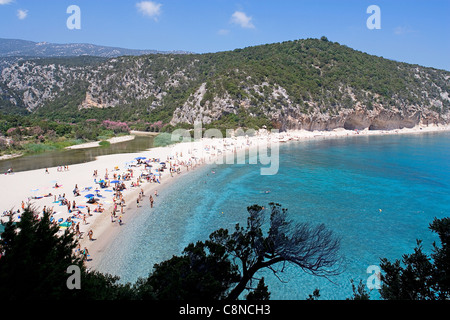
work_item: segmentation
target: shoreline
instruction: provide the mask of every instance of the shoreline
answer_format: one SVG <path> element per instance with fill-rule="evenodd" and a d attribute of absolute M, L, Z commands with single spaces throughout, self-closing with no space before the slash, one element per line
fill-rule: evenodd
<path fill-rule="evenodd" d="M 104 215 L 103 214 L 93 222 L 92 227 L 94 234 L 95 241 L 91 241 L 86 237 L 80 241 L 80 248 L 88 247 L 89 253 L 95 258 L 86 261 L 85 266 L 90 269 L 95 269 L 101 261 L 103 256 L 108 251 L 106 251 L 120 232 L 122 227 L 115 222 L 111 222 L 111 217 L 109 213 L 113 210 L 111 206 Z M 155 201 L 154 205 L 158 206 L 158 197 L 153 194 L 157 191 L 158 195 L 163 194 L 172 184 L 176 182 L 178 176 L 185 176 L 192 172 L 193 172 L 203 164 L 196 164 L 198 165 L 188 171 L 184 171 L 178 175 L 176 172 L 172 178 L 169 174 L 162 175 L 161 183 L 146 183 L 142 188 L 144 195 L 138 206 L 137 205 L 137 200 L 139 196 L 139 190 L 134 190 L 125 196 L 126 205 L 124 211 L 124 224 L 130 221 L 142 212 L 143 207 L 150 207 L 149 195 L 153 195 Z"/>
<path fill-rule="evenodd" d="M 23 156 L 23 154 L 21 153 L 17 153 L 15 154 L 8 154 L 1 156 L 0 157 L 0 161 L 4 160 L 8 160 L 16 158 Z"/>
<path fill-rule="evenodd" d="M 65 149 L 82 149 L 89 148 L 100 147 L 100 142 L 102 141 L 96 141 L 92 142 L 84 143 L 81 144 L 65 147 Z M 129 141 L 135 139 L 135 135 L 126 135 L 128 136 L 123 136 L 115 137 L 105 140 L 111 144 L 115 144 L 117 143 Z"/>
<path fill-rule="evenodd" d="M 450 131 L 450 126 L 440 127 L 430 127 L 426 130 L 418 128 L 406 129 L 400 129 L 389 131 L 375 131 L 365 130 L 358 132 L 343 129 L 339 129 L 332 131 L 319 131 L 313 132 L 302 130 L 294 130 L 283 133 L 276 134 L 276 137 L 271 137 L 270 133 L 266 136 L 262 136 L 263 140 L 271 138 L 275 138 L 275 140 L 283 142 L 302 141 L 313 139 L 341 138 L 351 136 L 380 135 L 403 134 L 419 134 L 424 133 Z M 105 251 L 120 231 L 120 227 L 114 224 L 108 234 L 103 233 L 101 241 L 96 240 L 95 243 L 91 246 L 92 250 L 90 252 L 94 254 L 96 259 L 88 262 L 87 266 L 93 269 L 99 264 Z M 135 204 L 137 197 L 137 193 L 132 196 L 130 195 L 133 206 L 127 208 L 127 220 L 132 218 L 142 212 L 142 207 L 137 208 Z M 157 193 L 164 193 L 176 179 L 169 178 L 171 182 L 161 184 Z M 154 184 L 144 188 L 144 193 L 146 197 L 157 189 Z M 210 164 L 217 160 L 217 159 L 209 159 L 208 163 L 203 162 L 196 167 L 200 167 Z M 240 151 L 247 151 L 251 148 L 258 147 L 259 143 L 255 143 Z M 148 199 L 144 199 L 144 207 L 149 205 Z M 107 219 L 103 219 L 104 224 L 112 224 Z M 189 174 L 192 170 L 182 172 L 183 175 Z M 221 155 L 226 158 L 226 152 Z M 287 135 L 289 138 L 285 139 Z"/>
<path fill-rule="evenodd" d="M 33 196 L 52 193 L 39 199 L 32 199 L 28 202 L 41 213 L 43 206 L 53 209 L 55 219 L 67 219 L 70 215 L 64 206 L 60 206 L 53 201 L 57 195 L 65 193 L 69 201 L 75 201 L 83 207 L 79 209 L 83 216 L 86 212 L 85 193 L 81 192 L 81 196 L 74 197 L 72 191 L 76 184 L 80 190 L 86 187 L 92 187 L 91 192 L 96 188 L 92 174 L 94 170 L 98 170 L 98 179 L 103 178 L 106 169 L 111 176 L 115 173 L 120 174 L 131 168 L 136 175 L 132 180 L 125 182 L 127 188 L 123 195 L 125 199 L 124 216 L 124 224 L 142 211 L 137 208 L 136 201 L 142 188 L 144 195 L 141 206 L 149 206 L 149 196 L 154 194 L 155 190 L 161 193 L 177 180 L 177 176 L 183 176 L 206 164 L 214 163 L 219 157 L 223 157 L 236 152 L 249 150 L 269 141 L 273 142 L 304 141 L 312 139 L 322 139 L 357 136 L 400 134 L 414 134 L 450 131 L 450 126 L 430 126 L 405 129 L 372 131 L 368 130 L 356 131 L 341 129 L 336 129 L 332 131 L 314 131 L 296 130 L 280 133 L 273 133 L 261 131 L 253 137 L 243 137 L 207 139 L 203 138 L 199 141 L 179 143 L 163 147 L 152 148 L 138 153 L 122 154 L 116 154 L 98 157 L 92 162 L 71 165 L 67 171 L 58 171 L 56 167 L 48 168 L 49 174 L 42 169 L 14 173 L 0 176 L 1 211 L 10 209 L 19 210 L 21 202 Z M 111 223 L 112 201 L 112 192 L 105 192 L 101 190 L 104 212 L 100 213 L 94 212 L 94 206 L 90 206 L 92 216 L 86 216 L 86 224 L 78 220 L 82 237 L 79 241 L 81 248 L 87 247 L 92 258 L 85 263 L 88 268 L 95 269 L 108 246 L 121 229 L 117 222 Z M 165 169 L 161 174 L 160 183 L 144 182 L 138 188 L 130 186 L 131 182 L 136 182 L 138 173 L 144 172 L 140 166 L 129 166 L 130 162 L 141 155 L 149 159 L 157 159 L 161 162 L 169 162 L 168 168 L 180 169 L 180 174 L 173 173 L 174 177 Z M 89 230 L 93 230 L 93 241 L 89 240 L 87 234 Z M 0 220 L 6 222 L 7 217 L 1 215 Z M 55 183 L 61 186 L 57 189 L 52 187 Z M 18 213 L 13 216 L 17 222 Z M 157 205 L 157 197 L 154 204 Z M 190 163 L 190 167 L 185 166 Z"/>
<path fill-rule="evenodd" d="M 110 144 L 114 144 L 118 143 L 125 142 L 135 139 L 136 134 L 137 135 L 149 135 L 147 136 L 155 135 L 154 133 L 150 134 L 146 134 L 146 132 L 134 131 L 130 131 L 130 134 L 125 136 L 114 137 L 106 140 L 96 141 L 79 144 L 66 147 L 64 149 L 68 150 L 73 149 L 83 149 L 99 147 L 102 146 L 99 144 L 103 141 L 106 141 L 110 143 Z M 0 161 L 4 160 L 8 160 L 24 156 L 25 155 L 27 155 L 23 153 L 17 153 L 13 154 L 8 154 L 1 156 L 0 157 Z"/>
<path fill-rule="evenodd" d="M 285 141 L 294 140 L 301 140 L 315 138 L 332 138 L 337 137 L 360 136 L 372 136 L 387 135 L 410 134 L 415 134 L 430 133 L 443 132 L 450 131 L 450 125 L 434 125 L 424 126 L 418 125 L 412 128 L 407 128 L 387 130 L 369 130 L 367 127 L 363 130 L 347 130 L 343 128 L 339 128 L 329 131 L 315 131 L 297 130 L 293 130 L 286 132 L 284 139 Z M 280 135 L 284 135 L 281 132 Z"/>

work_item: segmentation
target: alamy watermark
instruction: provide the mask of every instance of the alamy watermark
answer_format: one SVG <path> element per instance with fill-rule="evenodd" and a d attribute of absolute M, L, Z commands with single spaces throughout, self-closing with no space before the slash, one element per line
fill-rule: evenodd
<path fill-rule="evenodd" d="M 367 14 L 371 14 L 367 20 L 366 25 L 369 30 L 377 29 L 381 29 L 381 10 L 379 6 L 375 5 L 371 5 L 366 9 Z"/>
<path fill-rule="evenodd" d="M 71 275 L 67 278 L 66 285 L 69 290 L 77 289 L 81 289 L 81 271 L 79 266 L 75 265 L 70 265 L 65 272 Z"/>
<path fill-rule="evenodd" d="M 81 8 L 77 5 L 71 5 L 67 7 L 66 13 L 71 15 L 67 18 L 66 25 L 69 30 L 81 30 Z M 371 15 L 367 18 L 366 23 L 367 28 L 371 30 L 377 29 L 381 29 L 381 8 L 377 5 L 371 5 L 366 8 L 366 13 Z"/>
<path fill-rule="evenodd" d="M 366 284 L 369 290 L 377 289 L 377 290 L 381 289 L 381 270 L 379 266 L 375 265 L 370 265 L 367 269 L 367 274 L 371 274 L 370 275 L 367 280 Z"/>
<path fill-rule="evenodd" d="M 80 30 L 81 28 L 81 10 L 79 6 L 75 5 L 71 5 L 67 8 L 66 13 L 68 14 L 72 14 L 67 18 L 66 25 L 69 30 L 75 30 L 73 29 Z"/>

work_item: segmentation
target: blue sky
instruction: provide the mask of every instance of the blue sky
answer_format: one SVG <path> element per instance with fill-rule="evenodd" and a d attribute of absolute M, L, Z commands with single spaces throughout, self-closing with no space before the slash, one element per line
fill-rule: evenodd
<path fill-rule="evenodd" d="M 59 43 L 74 43 L 78 42 L 137 49 L 182 50 L 200 53 L 230 50 L 261 44 L 308 38 L 320 38 L 323 34 L 330 40 L 367 53 L 395 60 L 443 69 L 450 70 L 450 0 L 286 0 L 155 0 L 149 1 L 131 0 L 0 0 L 0 37 Z M 81 29 L 68 30 L 66 23 L 69 16 L 66 9 L 71 5 L 77 5 L 80 9 Z M 366 22 L 373 12 L 367 13 L 369 5 L 377 5 L 380 9 L 381 29 L 368 29 Z"/>

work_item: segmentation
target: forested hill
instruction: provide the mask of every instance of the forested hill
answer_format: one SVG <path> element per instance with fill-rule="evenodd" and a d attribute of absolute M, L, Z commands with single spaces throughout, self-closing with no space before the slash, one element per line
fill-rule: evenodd
<path fill-rule="evenodd" d="M 142 56 L 125 56 L 108 59 L 85 57 L 18 61 L 3 69 L 0 78 L 0 112 L 31 113 L 35 116 L 55 120 L 78 122 L 93 118 L 126 121 L 132 123 L 150 123 L 158 121 L 175 126 L 201 121 L 205 124 L 230 127 L 260 127 L 264 125 L 284 129 L 329 130 L 340 127 L 351 129 L 390 129 L 414 126 L 419 123 L 450 123 L 450 72 L 398 62 L 360 52 L 323 38 L 309 39 L 270 44 L 223 52 L 203 54 L 154 54 Z"/>

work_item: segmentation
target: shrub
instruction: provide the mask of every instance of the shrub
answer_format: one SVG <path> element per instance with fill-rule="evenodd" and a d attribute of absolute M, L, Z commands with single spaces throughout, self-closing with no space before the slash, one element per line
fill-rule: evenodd
<path fill-rule="evenodd" d="M 102 123 L 102 124 L 106 129 L 113 130 L 115 134 L 116 133 L 125 132 L 129 132 L 130 130 L 129 126 L 124 122 L 114 121 L 108 120 L 104 120 Z"/>

